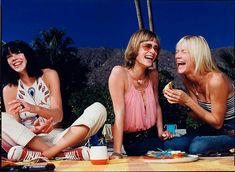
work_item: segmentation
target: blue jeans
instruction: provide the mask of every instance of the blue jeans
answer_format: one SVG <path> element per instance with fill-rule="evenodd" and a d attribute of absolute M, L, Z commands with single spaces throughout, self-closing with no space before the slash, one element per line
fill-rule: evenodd
<path fill-rule="evenodd" d="M 158 137 L 156 129 L 156 127 L 153 127 L 145 131 L 130 133 L 124 133 L 123 138 L 123 142 L 124 148 L 128 156 L 136 156 L 145 155 L 149 150 L 153 150 L 156 151 L 158 147 L 159 148 L 163 149 L 164 147 L 164 141 Z"/>
<path fill-rule="evenodd" d="M 190 131 L 186 134 L 180 137 L 176 137 L 170 140 L 168 140 L 164 143 L 165 149 L 181 150 L 191 154 L 205 154 L 215 152 L 225 151 L 235 147 L 235 136 L 232 136 L 225 134 L 224 130 L 234 130 L 234 120 L 230 120 L 232 121 L 229 121 L 224 124 L 225 128 L 218 130 L 216 130 L 208 126 L 203 126 L 195 130 L 190 132 Z"/>

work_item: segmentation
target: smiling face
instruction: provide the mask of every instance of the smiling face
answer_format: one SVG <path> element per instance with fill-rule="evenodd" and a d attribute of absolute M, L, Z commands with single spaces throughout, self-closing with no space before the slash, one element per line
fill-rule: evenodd
<path fill-rule="evenodd" d="M 186 42 L 182 42 L 181 44 L 177 45 L 175 56 L 177 69 L 179 74 L 189 74 L 194 72 L 195 68 L 195 64 L 192 57 L 190 55 Z"/>
<path fill-rule="evenodd" d="M 156 58 L 158 53 L 159 45 L 158 45 L 156 40 L 152 40 L 154 41 L 147 41 L 143 42 L 140 44 L 138 54 L 136 58 L 136 63 L 139 64 L 144 65 L 146 67 L 151 67 Z"/>
<path fill-rule="evenodd" d="M 23 53 L 10 53 L 9 55 L 8 53 L 7 60 L 7 61 L 10 67 L 17 72 L 19 72 L 19 73 L 27 69 L 26 68 L 27 61 Z"/>

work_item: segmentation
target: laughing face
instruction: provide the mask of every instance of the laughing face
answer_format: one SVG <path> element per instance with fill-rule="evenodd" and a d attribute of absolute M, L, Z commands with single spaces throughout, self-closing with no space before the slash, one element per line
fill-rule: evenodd
<path fill-rule="evenodd" d="M 19 73 L 25 70 L 26 68 L 27 61 L 23 53 L 10 53 L 7 57 L 8 64 L 9 64 L 11 68 L 17 72 L 19 72 Z"/>
<path fill-rule="evenodd" d="M 177 46 L 175 56 L 177 69 L 179 74 L 187 74 L 193 72 L 194 72 L 195 66 L 193 59 L 190 55 L 190 54 L 187 47 L 186 43 L 183 43 Z"/>
<path fill-rule="evenodd" d="M 157 56 L 158 52 L 158 45 L 155 40 L 154 41 L 150 41 L 142 42 L 140 45 L 140 46 L 137 58 L 136 57 L 136 62 L 140 64 L 145 66 L 146 67 L 151 67 Z"/>

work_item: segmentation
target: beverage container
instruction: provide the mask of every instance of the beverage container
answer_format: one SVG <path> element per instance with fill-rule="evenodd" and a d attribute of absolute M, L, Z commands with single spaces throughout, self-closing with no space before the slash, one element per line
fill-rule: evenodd
<path fill-rule="evenodd" d="M 90 151 L 90 160 L 93 165 L 104 165 L 108 163 L 108 157 L 107 146 L 91 146 Z"/>

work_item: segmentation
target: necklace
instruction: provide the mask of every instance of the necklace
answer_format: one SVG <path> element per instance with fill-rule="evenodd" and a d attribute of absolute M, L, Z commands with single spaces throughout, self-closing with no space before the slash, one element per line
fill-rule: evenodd
<path fill-rule="evenodd" d="M 141 85 L 144 84 L 145 80 L 146 79 L 139 79 L 138 81 L 137 79 L 137 84 Z"/>
<path fill-rule="evenodd" d="M 195 95 L 198 96 L 200 91 L 199 90 L 196 86 L 195 84 L 191 85 L 193 86 L 193 90 L 195 90 L 192 92 L 195 92 Z"/>
<path fill-rule="evenodd" d="M 199 79 L 192 81 L 192 79 L 190 83 L 192 86 L 192 91 L 198 98 L 199 94 L 203 93 L 203 88 L 202 90 L 203 85 L 202 78 L 203 80 L 203 76 L 198 76 L 200 77 L 196 77 Z"/>
<path fill-rule="evenodd" d="M 134 75 L 130 73 L 131 78 L 135 81 L 136 81 L 137 85 L 141 86 L 142 85 L 145 83 L 146 79 L 146 75 L 145 74 L 141 77 L 139 78 L 132 76 Z"/>

